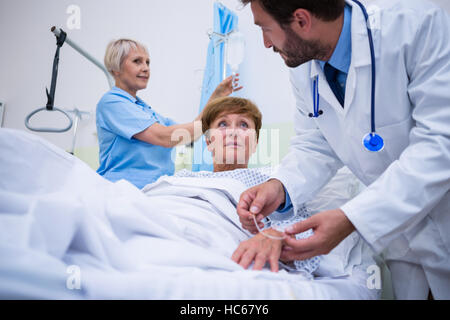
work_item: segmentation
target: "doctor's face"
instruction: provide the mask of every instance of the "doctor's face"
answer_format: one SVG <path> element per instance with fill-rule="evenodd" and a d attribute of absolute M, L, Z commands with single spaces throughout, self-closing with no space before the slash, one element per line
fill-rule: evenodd
<path fill-rule="evenodd" d="M 150 67 L 149 69 L 150 60 L 148 54 L 142 49 L 138 48 L 137 50 L 133 49 L 132 48 L 122 63 L 120 71 L 115 73 L 116 86 L 126 91 L 135 97 L 137 91 L 146 88 L 150 75 Z"/>
<path fill-rule="evenodd" d="M 212 152 L 213 159 L 215 164 L 242 165 L 247 166 L 250 156 L 256 151 L 257 141 L 254 121 L 247 115 L 243 114 L 231 114 L 221 113 L 212 123 L 208 132 L 208 137 L 207 142 L 208 146 L 208 150 Z"/>
<path fill-rule="evenodd" d="M 327 56 L 330 49 L 321 44 L 319 40 L 307 40 L 303 39 L 288 25 L 281 27 L 279 23 L 270 15 L 269 15 L 259 3 L 259 1 L 252 1 L 251 7 L 254 18 L 255 24 L 261 28 L 263 35 L 264 46 L 267 48 L 271 48 L 282 57 L 288 67 L 294 68 L 313 59 L 324 60 Z"/>

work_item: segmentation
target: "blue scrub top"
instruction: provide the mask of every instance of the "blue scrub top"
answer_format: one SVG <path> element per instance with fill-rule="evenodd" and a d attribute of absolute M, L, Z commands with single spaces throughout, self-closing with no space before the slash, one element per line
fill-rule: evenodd
<path fill-rule="evenodd" d="M 96 121 L 99 143 L 100 165 L 97 171 L 100 175 L 113 182 L 124 178 L 139 188 L 143 188 L 147 184 L 153 182 L 163 175 L 174 175 L 174 163 L 171 154 L 175 157 L 175 149 L 150 144 L 133 138 L 134 135 L 143 131 L 155 123 L 167 126 L 176 124 L 173 120 L 164 117 L 155 112 L 152 108 L 139 98 L 135 98 L 125 91 L 117 87 L 113 87 L 110 91 L 105 94 L 98 103 L 96 111 Z"/>

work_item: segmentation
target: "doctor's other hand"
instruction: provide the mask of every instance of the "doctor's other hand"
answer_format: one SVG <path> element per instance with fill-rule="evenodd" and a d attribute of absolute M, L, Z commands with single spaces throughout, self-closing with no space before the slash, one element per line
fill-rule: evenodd
<path fill-rule="evenodd" d="M 320 212 L 305 220 L 288 227 L 285 231 L 286 235 L 294 235 L 308 230 L 313 228 L 314 234 L 306 239 L 295 240 L 295 238 L 287 237 L 284 240 L 284 246 L 282 251 L 281 258 L 284 261 L 302 260 L 329 253 L 333 249 L 343 240 L 355 230 L 354 226 L 342 210 L 338 209 Z"/>
<path fill-rule="evenodd" d="M 251 188 L 242 193 L 237 207 L 237 212 L 243 228 L 254 234 L 258 232 L 253 219 L 253 215 L 255 214 L 258 225 L 262 228 L 264 225 L 261 220 L 278 209 L 280 205 L 284 203 L 286 197 L 283 185 L 278 179 L 270 179 L 269 181 Z"/>
<path fill-rule="evenodd" d="M 209 100 L 210 102 L 214 99 L 223 97 L 227 96 L 236 91 L 240 91 L 243 87 L 238 85 L 239 79 L 239 74 L 235 74 L 237 75 L 235 77 L 231 76 L 228 77 L 221 82 L 216 88 L 212 94 Z"/>
<path fill-rule="evenodd" d="M 279 272 L 279 267 L 278 262 L 280 257 L 282 245 L 282 240 L 277 240 L 271 239 L 260 233 L 255 236 L 245 241 L 241 242 L 237 249 L 234 252 L 231 258 L 232 260 L 246 269 L 254 262 L 253 270 L 262 270 L 266 263 L 269 262 L 271 271 L 274 272 Z M 278 236 L 279 237 L 283 235 L 281 232 L 271 229 L 264 230 L 264 232 L 274 236 Z"/>

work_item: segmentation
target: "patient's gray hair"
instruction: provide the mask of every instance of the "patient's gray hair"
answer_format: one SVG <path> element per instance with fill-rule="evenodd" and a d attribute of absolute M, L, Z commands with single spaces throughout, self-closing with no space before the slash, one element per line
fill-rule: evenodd
<path fill-rule="evenodd" d="M 146 46 L 134 40 L 123 38 L 122 39 L 114 40 L 109 43 L 106 49 L 105 57 L 104 58 L 104 62 L 105 66 L 109 72 L 113 75 L 113 71 L 119 72 L 121 67 L 122 63 L 132 49 L 136 50 L 141 49 L 148 54 L 148 50 Z"/>

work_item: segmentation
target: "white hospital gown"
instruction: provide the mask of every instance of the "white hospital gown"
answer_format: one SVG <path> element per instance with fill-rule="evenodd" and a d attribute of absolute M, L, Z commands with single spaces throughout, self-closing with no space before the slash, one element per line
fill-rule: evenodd
<path fill-rule="evenodd" d="M 186 177 L 207 179 L 222 178 L 233 178 L 243 183 L 248 188 L 252 187 L 265 182 L 270 178 L 273 171 L 272 167 L 262 167 L 260 168 L 236 169 L 231 171 L 213 172 L 206 171 L 194 172 L 184 169 L 177 172 L 174 176 L 177 177 Z M 263 229 L 271 228 L 282 231 L 288 226 L 307 219 L 311 215 L 305 206 L 301 206 L 295 213 L 293 209 L 284 213 L 275 212 L 263 220 L 265 225 Z M 293 271 L 305 272 L 310 274 L 318 268 L 321 257 L 317 256 L 312 258 L 304 260 L 297 260 L 290 264 L 280 263 L 284 268 Z M 310 237 L 313 233 L 312 229 L 296 235 L 296 239 L 302 239 Z"/>

